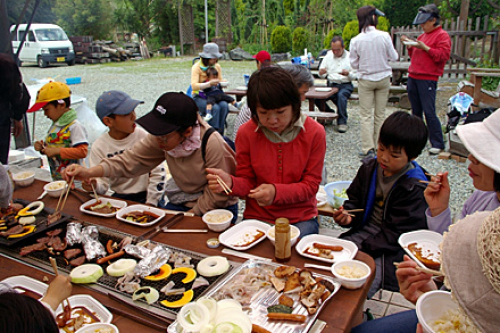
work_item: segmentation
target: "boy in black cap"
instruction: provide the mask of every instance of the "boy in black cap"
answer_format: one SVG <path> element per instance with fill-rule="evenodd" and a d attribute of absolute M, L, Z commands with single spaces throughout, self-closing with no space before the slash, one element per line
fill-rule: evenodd
<path fill-rule="evenodd" d="M 135 125 L 136 116 L 135 110 L 138 105 L 144 102 L 133 99 L 127 94 L 121 91 L 114 90 L 105 92 L 99 97 L 96 103 L 96 112 L 103 124 L 107 126 L 109 131 L 103 134 L 94 142 L 90 154 L 90 167 L 97 165 L 104 159 L 121 154 L 127 149 L 131 149 L 137 143 L 149 134 L 142 128 Z M 94 179 L 93 183 L 98 194 L 104 194 L 109 190 L 114 192 L 113 196 L 124 199 L 157 206 L 164 193 L 166 170 L 161 163 L 148 173 L 133 177 L 105 177 Z M 91 185 L 83 183 L 83 188 L 88 191 L 92 191 Z"/>
<path fill-rule="evenodd" d="M 196 215 L 200 216 L 212 209 L 223 208 L 230 210 L 237 217 L 237 198 L 211 192 L 208 188 L 208 183 L 206 179 L 206 167 L 221 168 L 233 175 L 236 168 L 235 153 L 226 143 L 220 134 L 212 129 L 201 117 L 198 113 L 198 109 L 193 99 L 181 93 L 168 92 L 162 95 L 156 102 L 153 110 L 136 121 L 151 134 L 135 144 L 133 148 L 111 158 L 104 159 L 100 164 L 89 169 L 76 165 L 70 166 L 66 172 L 65 177 L 69 179 L 73 176 L 85 181 L 92 177 L 108 177 L 112 175 L 118 177 L 132 177 L 149 172 L 153 168 L 166 159 L 170 174 L 181 192 L 187 195 L 177 195 L 174 202 L 170 201 L 164 208 L 192 212 Z"/>

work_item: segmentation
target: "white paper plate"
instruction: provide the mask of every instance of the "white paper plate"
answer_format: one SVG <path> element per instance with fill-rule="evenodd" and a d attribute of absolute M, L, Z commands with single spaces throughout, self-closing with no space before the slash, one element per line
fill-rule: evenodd
<path fill-rule="evenodd" d="M 99 329 L 104 329 L 111 330 L 112 333 L 119 333 L 119 332 L 118 328 L 114 325 L 109 323 L 96 323 L 92 324 L 86 325 L 85 326 L 76 331 L 76 333 L 93 333 L 98 332 Z"/>
<path fill-rule="evenodd" d="M 316 195 L 317 203 L 317 207 L 320 207 L 326 204 L 327 202 L 327 196 L 323 185 L 321 185 L 320 184 L 319 189 Z"/>
<path fill-rule="evenodd" d="M 414 41 L 403 41 L 403 44 L 409 46 L 417 46 L 418 44 L 418 42 Z"/>
<path fill-rule="evenodd" d="M 95 203 L 96 203 L 96 199 L 91 199 L 80 206 L 80 210 L 81 212 L 93 215 L 104 217 L 111 217 L 115 216 L 117 212 L 106 214 L 92 211 L 92 210 L 85 209 L 85 207 L 89 206 Z M 107 198 L 101 197 L 99 199 L 102 203 L 106 203 L 108 202 L 113 206 L 118 208 L 121 209 L 127 206 L 127 204 L 125 201 Z"/>
<path fill-rule="evenodd" d="M 79 306 L 84 307 L 93 312 L 100 322 L 105 323 L 111 323 L 113 316 L 108 309 L 104 307 L 101 303 L 89 295 L 81 294 L 77 295 L 74 295 L 67 298 L 72 308 Z M 63 308 L 60 304 L 56 311 L 56 316 L 60 314 L 63 310 Z M 60 329 L 60 333 L 65 333 L 64 330 Z"/>
<path fill-rule="evenodd" d="M 219 241 L 224 245 L 235 250 L 240 251 L 244 251 L 254 246 L 264 240 L 266 237 L 267 230 L 271 227 L 269 224 L 256 220 L 244 220 L 222 233 L 219 237 Z M 235 245 L 249 237 L 257 232 L 257 231 L 261 231 L 265 234 L 257 240 L 251 243 L 246 246 L 237 246 Z"/>
<path fill-rule="evenodd" d="M 24 293 L 24 290 L 28 290 L 37 294 L 39 294 L 41 299 L 46 292 L 48 285 L 44 283 L 30 277 L 22 275 L 17 276 L 13 276 L 5 279 L 0 282 L 7 284 L 14 289 L 20 293 Z"/>
<path fill-rule="evenodd" d="M 408 245 L 416 242 L 424 251 L 428 251 L 434 253 L 441 253 L 439 246 L 443 240 L 443 236 L 436 232 L 428 230 L 418 230 L 416 231 L 410 232 L 402 234 L 399 238 L 398 241 L 400 245 L 407 253 L 411 258 L 417 262 L 417 264 L 424 268 L 427 268 L 423 263 L 419 261 L 413 253 L 408 249 Z"/>
<path fill-rule="evenodd" d="M 303 256 L 313 259 L 333 264 L 334 262 L 353 259 L 357 253 L 358 249 L 354 243 L 350 241 L 327 236 L 323 235 L 314 234 L 312 235 L 308 235 L 303 237 L 296 246 L 296 251 Z M 334 258 L 332 259 L 322 258 L 305 252 L 310 247 L 312 247 L 315 242 L 327 245 L 336 246 L 342 246 L 343 250 L 338 252 L 332 251 Z"/>
<path fill-rule="evenodd" d="M 332 88 L 330 87 L 316 87 L 315 90 L 319 92 L 328 92 L 332 90 Z"/>
<path fill-rule="evenodd" d="M 165 216 L 165 212 L 163 210 L 156 208 L 144 205 L 133 205 L 126 207 L 119 210 L 116 215 L 116 218 L 121 221 L 135 225 L 143 227 L 147 227 L 153 225 L 161 220 Z M 122 216 L 134 211 L 148 211 L 160 217 L 150 222 L 146 223 L 141 223 L 127 220 Z"/>
<path fill-rule="evenodd" d="M 246 91 L 247 89 L 247 87 L 245 86 L 239 86 L 235 88 L 237 89 L 236 90 Z"/>

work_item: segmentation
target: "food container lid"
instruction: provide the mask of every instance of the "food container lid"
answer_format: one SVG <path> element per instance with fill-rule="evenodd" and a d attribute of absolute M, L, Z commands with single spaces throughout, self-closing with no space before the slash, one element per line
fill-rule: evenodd
<path fill-rule="evenodd" d="M 220 243 L 218 239 L 219 238 L 211 238 L 207 240 L 207 246 L 210 248 L 215 248 L 219 247 Z"/>

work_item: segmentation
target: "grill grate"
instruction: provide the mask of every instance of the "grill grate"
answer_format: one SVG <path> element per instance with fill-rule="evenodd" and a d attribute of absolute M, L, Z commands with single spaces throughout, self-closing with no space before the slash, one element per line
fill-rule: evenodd
<path fill-rule="evenodd" d="M 64 257 L 62 253 L 58 255 L 52 255 L 45 251 L 39 251 L 31 253 L 25 257 L 18 256 L 18 254 L 22 247 L 32 244 L 37 240 L 35 238 L 28 242 L 23 242 L 13 247 L 2 247 L 2 252 L 8 253 L 12 256 L 18 259 L 29 258 L 32 263 L 36 266 L 42 268 L 50 269 L 50 264 L 49 257 L 54 257 L 59 270 L 69 273 L 73 268 Z M 155 288 L 161 293 L 158 302 L 148 305 L 167 312 L 171 314 L 176 315 L 180 308 L 168 308 L 158 303 L 163 300 L 167 300 L 171 302 L 181 299 L 183 295 L 173 295 L 167 296 L 159 290 L 172 280 L 175 284 L 175 288 L 184 288 L 189 291 L 195 281 L 185 284 L 181 281 L 186 277 L 186 273 L 177 273 L 169 276 L 167 279 L 159 281 L 153 281 L 141 279 L 141 287 L 148 286 Z M 128 236 L 134 238 L 134 236 L 102 226 L 96 225 L 99 230 L 99 240 L 102 244 L 106 244 L 110 239 L 114 242 L 118 243 L 124 238 Z M 97 285 L 118 294 L 123 297 L 131 299 L 131 294 L 115 289 L 118 278 L 110 276 L 105 273 L 98 281 Z M 205 277 L 210 285 L 199 287 L 193 290 L 194 294 L 193 300 L 197 299 L 205 293 L 205 291 L 222 280 L 227 273 L 231 271 L 232 265 L 226 274 L 214 277 Z M 195 268 L 202 259 L 207 257 L 205 255 L 161 244 L 175 252 L 179 252 L 192 258 L 191 263 Z M 79 222 L 85 227 L 93 224 L 77 219 L 71 220 Z M 66 231 L 66 224 L 57 226 L 64 229 L 60 236 L 64 236 Z M 138 259 L 132 256 L 126 254 L 121 258 L 129 258 Z M 107 263 L 100 266 L 106 271 Z M 79 244 L 69 248 L 82 248 Z M 143 300 L 137 300 L 144 304 L 148 304 Z M 155 242 L 151 241 L 154 244 L 160 244 Z M 45 234 L 40 234 L 41 238 Z"/>

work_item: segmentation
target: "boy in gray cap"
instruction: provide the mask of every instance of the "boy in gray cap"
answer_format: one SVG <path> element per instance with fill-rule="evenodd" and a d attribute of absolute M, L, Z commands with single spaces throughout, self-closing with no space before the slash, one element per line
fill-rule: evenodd
<path fill-rule="evenodd" d="M 134 144 L 147 136 L 147 132 L 142 128 L 135 125 L 136 116 L 135 108 L 144 101 L 134 100 L 126 93 L 114 90 L 105 92 L 99 97 L 96 103 L 96 112 L 101 121 L 108 127 L 109 131 L 101 135 L 93 144 L 90 154 L 90 167 L 100 164 L 103 159 L 122 154 L 126 149 L 131 149 Z M 164 192 L 166 172 L 162 162 L 150 172 L 133 178 L 125 177 L 99 177 L 92 180 L 98 194 L 104 194 L 110 190 L 114 192 L 113 196 L 142 203 L 147 203 L 156 206 L 163 197 Z M 92 192 L 90 184 L 82 183 L 83 188 Z"/>

